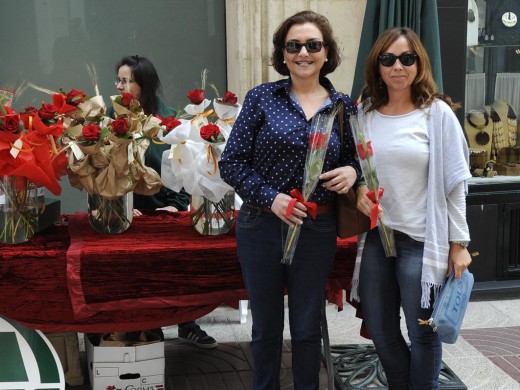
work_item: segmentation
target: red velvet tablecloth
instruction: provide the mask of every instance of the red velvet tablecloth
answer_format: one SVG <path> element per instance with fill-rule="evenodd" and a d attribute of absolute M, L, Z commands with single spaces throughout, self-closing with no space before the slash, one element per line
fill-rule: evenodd
<path fill-rule="evenodd" d="M 188 213 L 171 214 L 162 212 L 154 212 L 135 218 L 127 232 L 116 235 L 106 235 L 95 233 L 89 225 L 85 214 L 78 213 L 69 217 L 69 225 L 54 227 L 36 234 L 30 242 L 17 245 L 0 245 L 0 313 L 33 328 L 48 332 L 74 331 L 89 332 L 129 331 L 170 325 L 198 318 L 210 312 L 224 302 L 236 307 L 238 300 L 247 298 L 236 253 L 234 232 L 217 236 L 200 236 L 190 224 Z M 355 240 L 338 240 L 338 251 L 334 268 L 328 281 L 327 298 L 341 309 L 343 305 L 343 290 L 349 290 L 356 248 Z"/>

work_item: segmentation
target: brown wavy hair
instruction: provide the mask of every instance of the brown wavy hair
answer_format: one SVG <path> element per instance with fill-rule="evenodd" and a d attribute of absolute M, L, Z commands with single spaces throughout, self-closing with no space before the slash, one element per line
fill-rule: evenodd
<path fill-rule="evenodd" d="M 317 26 L 323 36 L 323 40 L 328 49 L 327 60 L 320 70 L 320 76 L 324 76 L 334 71 L 341 62 L 338 46 L 333 34 L 332 28 L 328 20 L 325 16 L 309 10 L 305 10 L 297 13 L 283 21 L 276 30 L 273 36 L 273 48 L 271 56 L 271 64 L 278 73 L 284 76 L 289 76 L 290 73 L 284 61 L 283 51 L 285 46 L 285 39 L 290 28 L 294 25 L 298 25 L 308 23 L 312 23 Z"/>
<path fill-rule="evenodd" d="M 454 110 L 460 108 L 460 104 L 453 102 L 449 96 L 439 92 L 438 87 L 433 78 L 430 61 L 427 53 L 419 37 L 412 29 L 404 27 L 388 28 L 379 35 L 370 52 L 366 60 L 364 72 L 365 84 L 361 92 L 361 97 L 364 107 L 368 107 L 367 111 L 371 111 L 383 107 L 388 103 L 389 99 L 387 88 L 382 79 L 379 70 L 379 55 L 384 54 L 393 43 L 402 36 L 408 41 L 411 51 L 417 55 L 417 75 L 412 84 L 412 101 L 417 108 L 429 107 L 435 99 L 440 99 L 444 101 Z"/>

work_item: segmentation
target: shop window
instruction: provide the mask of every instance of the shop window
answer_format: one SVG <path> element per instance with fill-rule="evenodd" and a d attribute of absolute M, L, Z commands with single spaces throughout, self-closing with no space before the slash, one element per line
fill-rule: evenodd
<path fill-rule="evenodd" d="M 466 81 L 465 116 L 464 128 L 470 149 L 471 164 L 474 176 L 492 176 L 496 174 L 502 176 L 520 176 L 520 137 L 518 116 L 520 112 L 520 0 L 468 0 Z"/>

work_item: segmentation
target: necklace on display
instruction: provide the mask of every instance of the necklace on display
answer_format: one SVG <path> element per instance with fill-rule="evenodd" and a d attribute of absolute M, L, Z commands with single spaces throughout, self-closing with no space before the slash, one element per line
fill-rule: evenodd
<path fill-rule="evenodd" d="M 485 111 L 483 112 L 479 111 L 477 112 L 469 112 L 466 117 L 468 122 L 471 126 L 480 130 L 475 136 L 475 141 L 476 139 L 477 144 L 483 146 L 488 144 L 490 140 L 490 137 L 488 133 L 483 130 L 489 123 L 489 114 Z M 474 114 L 482 114 L 482 118 L 486 121 L 482 124 L 477 124 L 473 122 L 477 119 Z"/>
<path fill-rule="evenodd" d="M 508 109 L 507 118 L 508 128 L 509 132 L 508 133 L 510 144 L 511 147 L 516 146 L 517 138 L 517 117 L 511 105 L 508 104 Z"/>
<path fill-rule="evenodd" d="M 474 112 L 469 112 L 467 115 L 467 120 L 469 124 L 473 127 L 478 129 L 482 129 L 486 127 L 489 123 L 489 114 L 485 111 L 472 111 Z M 480 119 L 484 119 L 485 123 L 481 124 L 477 124 L 473 122 L 475 119 L 479 119 L 475 116 L 477 114 L 482 114 L 482 115 Z"/>
<path fill-rule="evenodd" d="M 493 122 L 492 142 L 491 159 L 496 161 L 499 152 L 502 148 L 506 147 L 504 139 L 503 129 L 503 125 L 500 117 L 493 107 L 492 105 L 490 108 L 490 115 Z"/>

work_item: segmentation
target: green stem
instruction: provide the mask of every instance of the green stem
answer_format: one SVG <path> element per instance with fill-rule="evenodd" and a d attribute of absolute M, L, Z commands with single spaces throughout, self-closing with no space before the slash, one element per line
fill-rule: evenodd
<path fill-rule="evenodd" d="M 30 182 L 23 178 L 18 177 L 18 180 L 22 180 L 23 184 L 17 188 L 17 176 L 3 176 L 0 180 L 0 191 L 4 196 L 4 204 L 0 206 L 0 211 L 3 228 L 0 234 L 0 241 L 7 243 L 14 244 L 27 241 L 33 236 L 37 226 L 36 211 L 33 204 L 30 200 L 29 191 Z"/>

